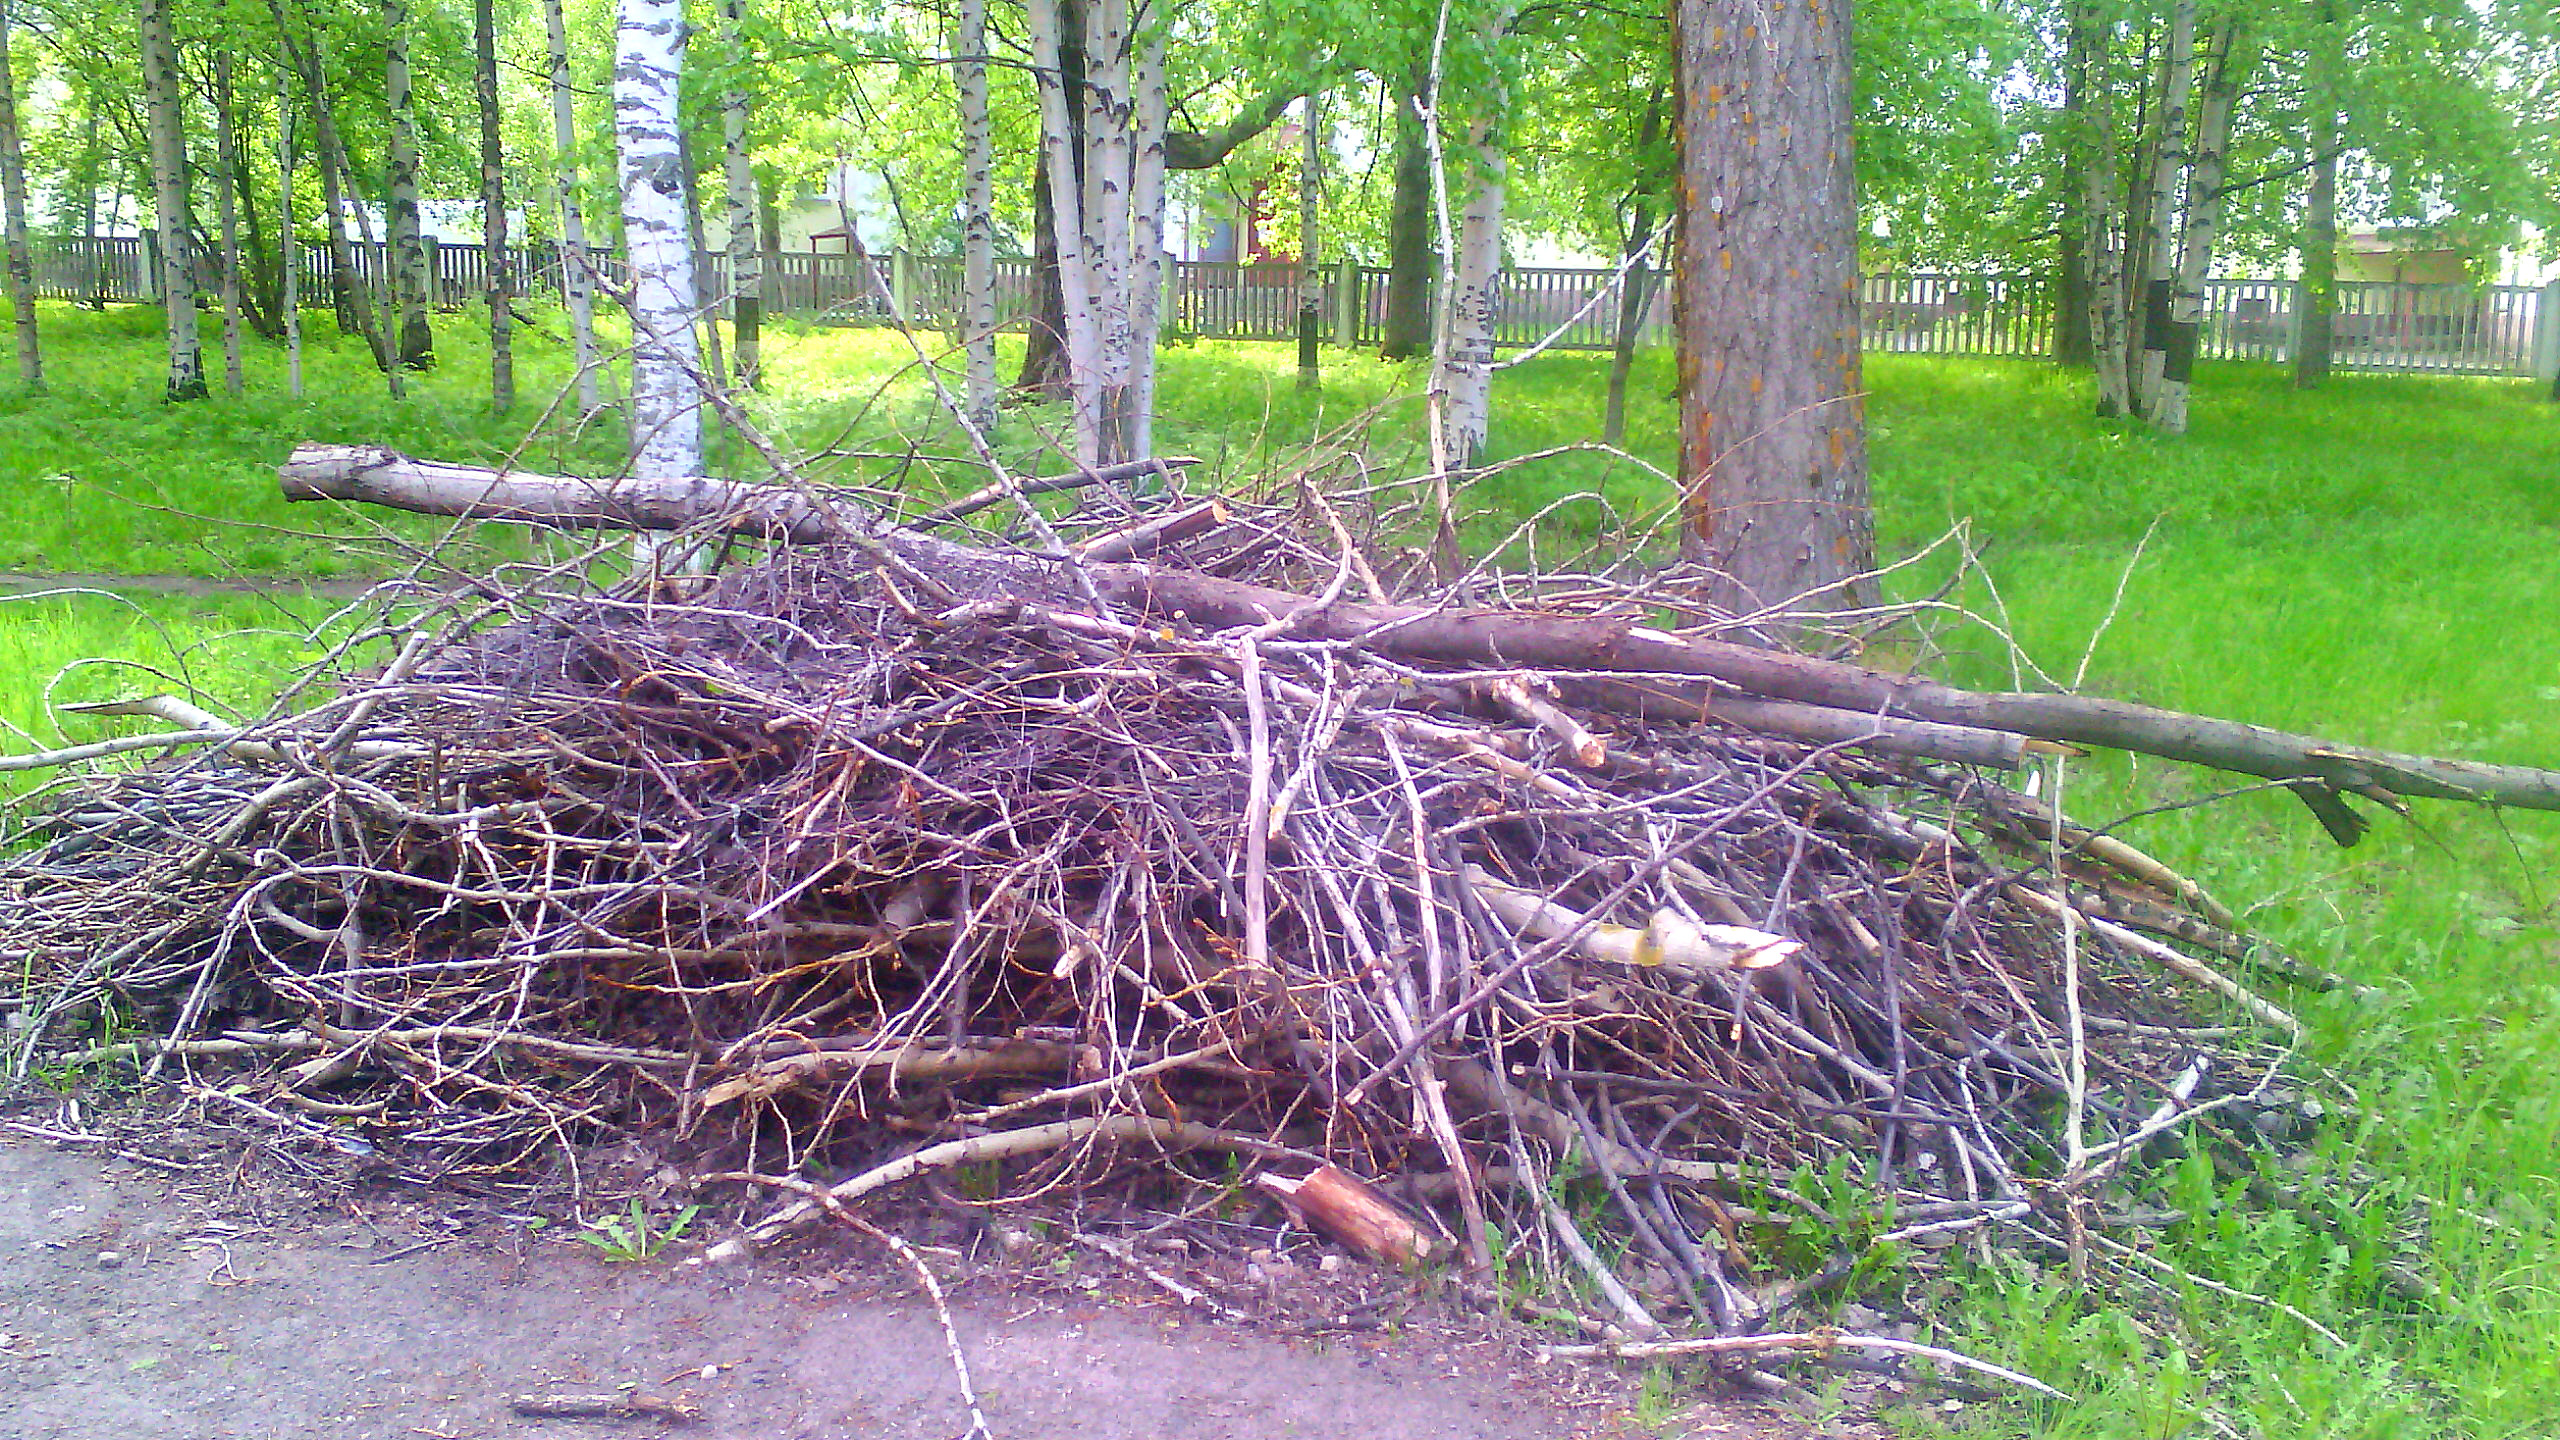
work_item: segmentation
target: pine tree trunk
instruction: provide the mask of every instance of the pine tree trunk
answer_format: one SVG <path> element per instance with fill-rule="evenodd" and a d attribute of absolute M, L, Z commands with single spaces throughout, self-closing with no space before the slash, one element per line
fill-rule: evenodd
<path fill-rule="evenodd" d="M 996 298 L 994 274 L 994 225 L 993 133 L 987 74 L 987 0 L 962 0 L 954 49 L 963 145 L 962 234 L 962 340 L 966 357 L 965 413 L 982 431 L 993 428 L 997 419 Z"/>
<path fill-rule="evenodd" d="M 492 409 L 501 414 L 512 408 L 516 396 L 511 333 L 513 290 L 504 176 L 501 101 L 498 87 L 494 0 L 474 0 L 475 97 L 478 108 L 484 241 L 491 354 Z"/>
<path fill-rule="evenodd" d="M 1709 595 L 1738 614 L 1786 604 L 1830 610 L 1864 602 L 1873 555 L 1856 311 L 1856 240 L 1850 92 L 1850 12 L 1843 0 L 1765 7 L 1750 0 L 1677 0 L 1673 9 L 1682 193 L 1698 201 L 1682 208 L 1677 266 L 1684 554 L 1719 571 Z M 1757 30 L 1754 44 L 1728 40 Z"/>
<path fill-rule="evenodd" d="M 194 270 L 188 246 L 186 155 L 181 116 L 181 87 L 169 15 L 170 0 L 141 0 L 138 29 L 143 72 L 150 159 L 154 183 L 161 294 L 165 310 L 169 372 L 165 394 L 173 403 L 205 398 L 208 392 L 197 331 Z"/>
<path fill-rule="evenodd" d="M 729 282 L 736 382 L 749 389 L 761 387 L 762 255 L 757 236 L 758 190 L 750 154 L 750 97 L 744 86 L 731 86 L 722 96 L 724 171 L 728 209 L 727 251 L 730 268 Z M 726 41 L 732 50 L 732 74 L 744 73 L 748 56 L 744 27 L 744 0 L 720 0 Z"/>
<path fill-rule="evenodd" d="M 398 364 L 412 370 L 430 369 L 436 364 L 428 315 L 431 281 L 421 228 L 418 187 L 418 147 L 409 59 L 409 0 L 382 0 L 381 14 L 386 33 L 385 72 L 389 122 L 386 229 L 394 306 L 397 313 Z"/>
<path fill-rule="evenodd" d="M 581 414 L 592 414 L 599 406 L 599 355 L 593 323 L 594 273 L 587 245 L 575 158 L 577 141 L 573 86 L 568 57 L 563 0 L 544 0 L 555 149 L 555 199 L 560 213 L 562 288 L 571 328 Z"/>
<path fill-rule="evenodd" d="M 294 142 L 295 118 L 292 90 L 293 67 L 289 64 L 277 67 L 278 94 L 279 246 L 281 257 L 279 287 L 279 310 L 287 354 L 288 393 L 295 401 L 303 398 L 302 341 L 300 318 L 300 277 L 302 252 L 293 212 L 294 182 L 297 156 Z"/>
<path fill-rule="evenodd" d="M 1432 316 L 1431 294 L 1434 266 L 1431 168 L 1426 139 L 1418 108 L 1428 102 L 1429 83 L 1425 75 L 1417 74 L 1397 98 L 1393 155 L 1393 185 L 1389 218 L 1389 260 L 1380 355 L 1385 360 L 1404 360 L 1425 353 L 1431 344 Z"/>
<path fill-rule="evenodd" d="M 26 219 L 26 190 L 18 113 L 9 46 L 12 19 L 6 0 L 0 0 L 0 232 L 4 232 L 9 295 L 14 315 L 16 349 L 22 384 L 27 394 L 43 393 L 44 386 L 33 270 Z"/>
<path fill-rule="evenodd" d="M 216 129 L 216 193 L 221 252 L 220 298 L 223 320 L 224 379 L 226 394 L 237 396 L 244 391 L 244 378 L 241 347 L 242 287 L 235 179 L 239 169 L 234 122 L 233 92 L 229 50 L 217 50 L 214 57 L 214 98 Z"/>
<path fill-rule="evenodd" d="M 1299 174 L 1299 265 L 1297 329 L 1298 389 L 1312 391 L 1321 387 L 1321 347 L 1324 304 L 1324 277 L 1319 246 L 1324 146 L 1320 93 L 1311 93 L 1304 99 Z"/>
<path fill-rule="evenodd" d="M 2194 362 L 2199 348 L 2205 285 L 2224 207 L 2223 184 L 2234 109 L 2244 77 L 2254 63 L 2256 43 L 2240 36 L 2241 20 L 2231 17 L 2217 22 L 2208 43 L 2207 71 L 2196 116 L 2196 141 L 2188 177 L 2185 213 L 2180 229 L 2162 376 L 2149 419 L 2155 427 L 2169 434 L 2186 433 Z"/>
<path fill-rule="evenodd" d="M 1654 233 L 1653 198 L 1658 177 L 1640 170 L 1622 247 L 1624 259 L 1611 362 L 1605 394 L 1603 432 L 1604 444 L 1624 444 L 1626 391 L 1647 312 L 1653 300 L 1653 265 L 1647 257 Z M 1648 100 L 1637 139 L 1638 156 L 1650 157 L 1659 141 L 1664 93 L 1658 83 Z"/>
<path fill-rule="evenodd" d="M 632 473 L 644 479 L 701 474 L 700 353 L 693 321 L 698 299 L 687 225 L 687 169 L 682 153 L 678 97 L 685 42 L 683 0 L 621 0 L 613 90 L 622 213 L 630 275 L 630 312 L 633 332 L 631 393 Z"/>
<path fill-rule="evenodd" d="M 2132 377 L 2132 398 L 2138 414 L 2153 415 L 2175 340 L 2170 310 L 2177 263 L 2176 201 L 2180 182 L 2192 163 L 2189 117 L 2194 68 L 2197 0 L 2174 0 L 2166 42 L 2161 53 L 2162 83 L 2149 191 L 2145 202 L 2142 245 L 2141 348 Z"/>

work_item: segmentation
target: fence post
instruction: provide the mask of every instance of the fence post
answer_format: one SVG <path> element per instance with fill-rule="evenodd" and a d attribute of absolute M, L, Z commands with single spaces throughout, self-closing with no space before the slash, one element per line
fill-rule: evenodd
<path fill-rule="evenodd" d="M 1344 349 L 1358 345 L 1357 311 L 1360 274 L 1358 260 L 1347 255 L 1336 266 L 1330 283 L 1331 293 L 1328 308 L 1332 343 Z"/>
<path fill-rule="evenodd" d="M 2560 383 L 2560 279 L 2544 284 L 2538 293 L 2535 316 L 2532 367 L 2533 378 L 2544 384 Z"/>

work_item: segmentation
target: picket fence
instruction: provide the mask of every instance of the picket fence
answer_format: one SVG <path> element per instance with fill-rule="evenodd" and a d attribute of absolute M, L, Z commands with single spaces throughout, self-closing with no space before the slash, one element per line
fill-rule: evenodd
<path fill-rule="evenodd" d="M 2560 283 L 2539 287 L 2349 282 L 2336 284 L 2332 364 L 2345 371 L 2549 376 L 2560 363 Z M 1865 276 L 1860 285 L 1862 342 L 1867 352 L 2036 357 L 2051 355 L 2055 328 L 2054 287 L 2045 276 L 1915 274 Z M 930 329 L 958 328 L 962 270 L 957 256 L 783 252 L 766 256 L 767 312 L 853 325 L 888 323 L 893 312 Z M 1180 261 L 1169 266 L 1164 311 L 1167 334 L 1176 339 L 1285 340 L 1297 335 L 1300 275 L 1296 264 Z M 1608 268 L 1514 267 L 1502 277 L 1495 318 L 1498 346 L 1604 351 L 1616 343 L 1620 273 Z M 2285 362 L 2292 356 L 2305 294 L 2299 282 L 2261 277 L 2208 280 L 2199 358 Z M 35 244 L 39 294 L 100 304 L 158 299 L 155 240 L 146 237 L 40 237 Z M 1371 347 L 1385 335 L 1387 270 L 1345 262 L 1323 267 L 1322 334 L 1331 343 Z M 486 291 L 485 253 L 479 246 L 428 244 L 434 304 L 451 311 L 476 303 Z M 1037 309 L 1032 262 L 1008 257 L 995 265 L 999 323 L 1017 324 Z M 516 251 L 516 285 L 529 294 L 557 297 L 563 280 L 560 256 L 551 246 L 529 246 Z M 304 246 L 299 286 L 306 305 L 327 305 L 330 253 L 325 245 Z M 1667 344 L 1670 315 L 1666 288 L 1648 276 L 1638 343 Z M 351 245 L 352 269 L 368 289 L 384 279 L 383 244 Z M 728 294 L 728 257 L 715 251 L 697 258 L 706 293 Z M 619 260 L 600 255 L 592 262 L 609 288 L 619 280 Z"/>

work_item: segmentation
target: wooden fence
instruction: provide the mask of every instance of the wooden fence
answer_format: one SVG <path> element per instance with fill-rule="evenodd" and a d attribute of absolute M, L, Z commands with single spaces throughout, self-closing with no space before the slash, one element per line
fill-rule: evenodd
<path fill-rule="evenodd" d="M 2331 361 L 2338 370 L 2548 376 L 2560 360 L 2560 288 L 2339 282 Z M 2047 276 L 1891 274 L 1864 277 L 1860 284 L 1862 342 L 1867 352 L 2037 357 L 2052 353 L 2056 304 Z M 765 257 L 767 312 L 855 325 L 888 323 L 892 308 L 919 326 L 948 331 L 960 328 L 961 264 L 956 256 L 782 252 Z M 1169 266 L 1163 313 L 1169 333 L 1194 339 L 1285 340 L 1296 336 L 1300 277 L 1295 263 L 1177 262 Z M 1496 344 L 1505 349 L 1605 350 L 1613 346 L 1619 317 L 1618 271 L 1604 268 L 1513 267 L 1502 274 L 1495 311 Z M 2233 278 L 2208 281 L 2199 358 L 2289 362 L 2297 338 L 2303 286 L 2291 280 Z M 156 239 L 145 237 L 39 237 L 34 245 L 38 294 L 98 304 L 157 300 Z M 1384 336 L 1388 271 L 1346 262 L 1324 267 L 1323 331 L 1332 343 L 1372 347 Z M 435 305 L 463 309 L 485 294 L 485 256 L 480 246 L 428 244 Z M 1037 309 L 1032 262 L 1009 257 L 997 262 L 998 323 L 1020 324 Z M 560 255 L 547 245 L 516 250 L 517 286 L 526 293 L 557 298 L 563 277 Z M 306 305 L 328 304 L 329 250 L 317 244 L 302 247 L 300 286 Z M 1638 343 L 1667 344 L 1670 318 L 1667 286 L 1649 281 Z M 722 305 L 729 291 L 727 256 L 712 251 L 697 258 L 699 284 Z M 383 244 L 351 244 L 353 268 L 368 289 L 383 282 Z M 609 288 L 621 278 L 618 258 L 600 254 L 591 261 Z"/>

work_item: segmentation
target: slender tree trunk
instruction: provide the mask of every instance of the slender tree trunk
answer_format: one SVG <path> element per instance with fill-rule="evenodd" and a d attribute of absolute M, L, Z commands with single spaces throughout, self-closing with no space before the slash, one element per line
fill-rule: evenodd
<path fill-rule="evenodd" d="M 1850 100 L 1850 10 L 1843 0 L 1766 7 L 1750 0 L 1674 0 L 1681 193 L 1708 201 L 1681 210 L 1678 268 L 1684 552 L 1721 573 L 1709 594 L 1737 614 L 1790 604 L 1828 610 L 1864 602 L 1873 556 L 1857 326 L 1855 203 Z M 1757 31 L 1755 44 L 1728 39 Z"/>
<path fill-rule="evenodd" d="M 2062 366 L 2090 368 L 2094 363 L 2089 319 L 2088 194 L 2087 168 L 2092 162 L 2087 113 L 2090 102 L 2089 26 L 2083 23 L 2084 5 L 2073 5 L 2066 16 L 2061 129 L 2064 139 L 2059 172 L 2062 220 L 2057 232 L 2053 359 Z"/>
<path fill-rule="evenodd" d="M 1471 467 L 1488 436 L 1506 193 L 1506 158 L 1491 124 L 1479 124 L 1474 145 L 1476 188 L 1458 223 L 1446 318 L 1446 342 L 1434 388 L 1443 396 L 1442 433 L 1435 467 L 1447 473 Z"/>
<path fill-rule="evenodd" d="M 510 268 L 509 234 L 504 179 L 504 159 L 493 0 L 474 0 L 475 95 L 478 108 L 485 262 L 490 326 L 492 409 L 504 414 L 515 402 L 515 386 L 511 332 L 513 284 Z"/>
<path fill-rule="evenodd" d="M 223 323 L 224 378 L 226 394 L 237 396 L 244 391 L 244 377 L 241 347 L 242 294 L 241 277 L 242 268 L 237 219 L 238 203 L 234 182 L 239 168 L 234 121 L 234 101 L 229 50 L 217 49 L 214 58 L 214 100 L 216 127 L 216 194 L 221 251 L 221 300 Z"/>
<path fill-rule="evenodd" d="M 1616 445 L 1624 444 L 1626 390 L 1647 312 L 1653 300 L 1653 265 L 1647 257 L 1654 230 L 1654 201 L 1656 177 L 1650 174 L 1650 158 L 1660 138 L 1664 92 L 1658 83 L 1648 100 L 1637 138 L 1638 155 L 1646 158 L 1630 198 L 1630 212 L 1622 246 L 1624 261 L 1613 349 L 1604 402 L 1604 443 Z"/>
<path fill-rule="evenodd" d="M 2130 332 L 2127 316 L 2122 195 L 2118 166 L 2115 102 L 2106 80 L 2112 58 L 2113 22 L 2103 18 L 2093 3 L 2074 4 L 2068 22 L 2078 37 L 2084 68 L 2078 136 L 2082 154 L 2081 230 L 2089 277 L 2086 301 L 2095 385 L 2095 411 L 2104 418 L 2129 414 Z"/>
<path fill-rule="evenodd" d="M 43 393 L 44 387 L 33 269 L 26 219 L 26 191 L 18 113 L 9 47 L 12 17 L 6 0 L 0 0 L 0 232 L 4 232 L 9 293 L 14 316 L 16 350 L 22 383 L 27 394 Z"/>
<path fill-rule="evenodd" d="M 695 314 L 700 326 L 700 348 L 705 360 L 701 374 L 706 384 L 720 384 L 728 373 L 719 323 L 723 292 L 716 267 L 711 266 L 701 205 L 701 174 L 691 142 L 691 131 L 679 130 L 678 145 L 685 172 L 685 231 L 695 264 L 694 279 L 697 295 Z"/>
<path fill-rule="evenodd" d="M 757 237 L 758 189 L 750 156 L 750 95 L 743 85 L 732 85 L 722 95 L 725 182 L 728 206 L 727 251 L 730 266 L 729 297 L 734 343 L 735 378 L 739 385 L 753 389 L 761 386 L 762 256 Z M 732 50 L 732 75 L 746 71 L 747 45 L 744 29 L 744 0 L 720 0 L 726 41 Z"/>
<path fill-rule="evenodd" d="M 311 106 L 330 260 L 329 282 L 334 316 L 341 334 L 356 333 L 364 339 L 377 366 L 387 372 L 394 370 L 392 355 L 361 280 L 347 228 L 347 209 L 354 186 L 351 168 L 336 128 L 334 113 L 319 55 L 316 32 L 309 47 L 296 44 L 280 0 L 269 0 L 289 69 L 299 76 Z"/>
<path fill-rule="evenodd" d="M 100 186 L 103 157 L 99 128 L 98 102 L 95 97 L 84 97 L 81 106 L 84 119 L 84 139 L 79 170 L 73 183 L 79 198 L 79 232 L 86 246 L 87 267 L 84 305 L 94 311 L 104 309 L 104 269 L 95 239 L 100 233 L 97 223 L 96 198 Z"/>
<path fill-rule="evenodd" d="M 678 98 L 686 35 L 682 0 L 621 0 L 613 87 L 623 224 L 631 276 L 630 311 L 633 332 L 631 401 L 633 474 L 646 479 L 701 474 L 701 359 L 694 322 L 697 300 L 693 249 L 687 231 L 688 173 L 682 150 Z"/>
<path fill-rule="evenodd" d="M 965 413 L 983 430 L 993 428 L 997 418 L 996 296 L 994 274 L 994 222 L 993 135 L 986 60 L 987 0 L 962 0 L 954 49 L 963 145 L 962 236 L 962 340 L 966 357 Z"/>
<path fill-rule="evenodd" d="M 2157 138 L 2143 223 L 2142 345 L 2131 387 L 2136 410 L 2147 417 L 2154 413 L 2175 339 L 2170 309 L 2178 257 L 2175 212 L 2179 183 L 2192 163 L 2189 117 L 2194 68 L 2197 0 L 2173 0 L 2167 39 L 2161 55 L 2162 79 Z"/>
<path fill-rule="evenodd" d="M 1165 72 L 1167 18 L 1160 14 L 1148 17 L 1141 34 L 1130 37 L 1136 49 L 1130 188 L 1131 219 L 1127 306 L 1130 312 L 1130 381 L 1121 405 L 1124 440 L 1118 461 L 1143 459 L 1152 455 L 1158 350 L 1167 263 L 1164 235 L 1170 99 Z"/>
<path fill-rule="evenodd" d="M 242 319 L 254 335 L 277 342 L 283 338 L 280 304 L 280 274 L 269 242 L 257 187 L 258 171 L 249 145 L 241 143 L 238 124 L 235 119 L 229 164 L 240 230 L 239 241 Z"/>
<path fill-rule="evenodd" d="M 139 39 L 144 79 L 151 166 L 154 180 L 156 222 L 169 363 L 166 397 L 174 402 L 202 399 L 208 394 L 196 324 L 195 277 L 188 247 L 186 155 L 181 116 L 181 87 L 169 15 L 170 0 L 140 0 Z"/>
<path fill-rule="evenodd" d="M 1312 391 L 1321 387 L 1321 345 L 1324 310 L 1324 274 L 1319 243 L 1325 139 L 1322 128 L 1320 93 L 1311 93 L 1304 99 L 1299 174 L 1299 265 L 1297 331 L 1298 389 Z"/>
<path fill-rule="evenodd" d="M 2311 45 L 2305 80 L 2310 117 L 2307 137 L 2311 164 L 2300 242 L 2302 273 L 2294 335 L 2293 382 L 2297 388 L 2314 389 L 2328 377 L 2332 364 L 2336 312 L 2337 206 L 2339 119 L 2337 104 L 2337 18 L 2334 4 L 2323 4 L 2319 28 Z"/>
<path fill-rule="evenodd" d="M 1426 352 L 1431 342 L 1432 318 L 1431 293 L 1434 268 L 1431 166 L 1419 109 L 1430 101 L 1427 71 L 1416 74 L 1397 97 L 1393 157 L 1393 186 L 1389 218 L 1389 261 L 1380 356 L 1387 360 L 1404 360 Z"/>
<path fill-rule="evenodd" d="M 399 364 L 414 371 L 432 368 L 436 362 L 428 313 L 431 283 L 420 221 L 418 185 L 418 147 L 409 59 L 410 0 L 382 0 L 381 14 L 386 33 L 385 70 L 389 125 L 386 229 L 397 323 Z"/>
<path fill-rule="evenodd" d="M 2254 63 L 2256 43 L 2240 34 L 2243 22 L 2235 16 L 2217 22 L 2209 39 L 2207 69 L 2196 119 L 2196 144 L 2187 182 L 2186 208 L 2180 231 L 2162 375 L 2150 418 L 2155 427 L 2169 434 L 2186 433 L 2194 362 L 2199 348 L 2205 286 L 2224 208 L 2223 184 L 2234 108 L 2244 78 Z"/>
<path fill-rule="evenodd" d="M 299 286 L 302 252 L 293 212 L 294 184 L 297 155 L 294 141 L 295 119 L 292 91 L 293 66 L 289 63 L 278 67 L 278 148 L 279 188 L 280 314 L 286 347 L 289 396 L 296 400 L 303 398 L 302 347 Z"/>
<path fill-rule="evenodd" d="M 599 406 L 599 355 L 593 323 L 594 273 L 587 245 L 575 158 L 577 141 L 573 86 L 568 57 L 563 0 L 543 0 L 548 37 L 551 99 L 554 128 L 556 202 L 560 211 L 562 288 L 570 319 L 581 413 L 593 413 Z"/>
<path fill-rule="evenodd" d="M 1015 387 L 1045 400 L 1069 396 L 1073 366 L 1069 334 L 1067 277 L 1070 252 L 1080 252 L 1081 239 L 1061 250 L 1059 217 L 1062 201 L 1073 214 L 1082 188 L 1087 59 L 1084 43 L 1084 16 L 1087 0 L 1053 0 L 1051 21 L 1045 32 L 1036 20 L 1032 26 L 1035 54 L 1045 33 L 1055 56 L 1035 77 L 1044 126 L 1040 157 L 1034 168 L 1034 272 L 1038 303 Z M 1070 175 L 1064 181 L 1058 180 L 1047 132 L 1052 75 L 1069 137 L 1066 147 Z"/>

